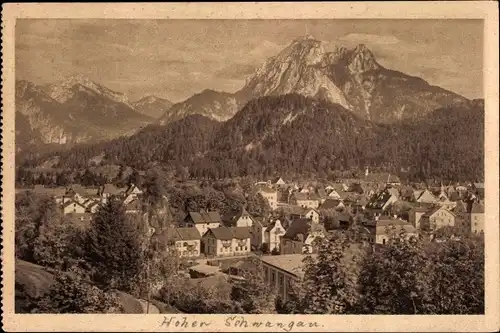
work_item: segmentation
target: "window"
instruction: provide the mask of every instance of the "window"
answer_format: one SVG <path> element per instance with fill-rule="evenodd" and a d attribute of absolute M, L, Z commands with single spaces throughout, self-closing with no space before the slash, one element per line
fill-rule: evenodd
<path fill-rule="evenodd" d="M 181 243 L 176 243 L 177 248 L 178 247 L 181 247 Z"/>
<path fill-rule="evenodd" d="M 248 249 L 246 245 L 244 249 L 246 252 Z"/>
<path fill-rule="evenodd" d="M 274 285 L 276 279 L 275 272 L 273 271 L 271 275 L 271 281 Z"/>

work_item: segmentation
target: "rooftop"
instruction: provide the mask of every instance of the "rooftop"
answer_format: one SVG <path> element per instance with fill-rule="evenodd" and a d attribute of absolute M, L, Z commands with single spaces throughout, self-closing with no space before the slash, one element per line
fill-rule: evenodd
<path fill-rule="evenodd" d="M 303 276 L 302 265 L 303 265 L 302 261 L 305 256 L 302 254 L 287 254 L 289 255 L 267 256 L 262 256 L 261 259 L 264 263 L 271 265 L 289 273 L 295 275 L 299 277 Z"/>

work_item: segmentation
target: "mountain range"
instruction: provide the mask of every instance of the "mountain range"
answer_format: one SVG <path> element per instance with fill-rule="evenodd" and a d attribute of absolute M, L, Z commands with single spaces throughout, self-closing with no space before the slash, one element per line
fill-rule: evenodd
<path fill-rule="evenodd" d="M 73 77 L 52 85 L 39 86 L 20 80 L 16 86 L 16 123 L 20 126 L 26 127 L 26 131 L 17 131 L 19 143 L 64 143 L 101 142 L 47 155 L 58 155 L 60 167 L 85 168 L 93 157 L 104 154 L 106 163 L 123 163 L 139 168 L 158 162 L 173 166 L 188 167 L 193 176 L 209 175 L 214 177 L 227 175 L 266 174 L 279 169 L 291 173 L 312 172 L 369 165 L 394 170 L 410 167 L 416 173 L 452 178 L 456 174 L 476 179 L 482 176 L 483 150 L 484 100 L 472 100 L 428 83 L 423 79 L 385 68 L 378 63 L 373 53 L 363 44 L 351 49 L 338 46 L 326 52 L 325 44 L 308 35 L 295 40 L 277 55 L 270 58 L 248 77 L 244 86 L 235 93 L 220 92 L 207 89 L 177 104 L 151 95 L 131 104 L 125 95 L 114 92 L 81 76 Z"/>

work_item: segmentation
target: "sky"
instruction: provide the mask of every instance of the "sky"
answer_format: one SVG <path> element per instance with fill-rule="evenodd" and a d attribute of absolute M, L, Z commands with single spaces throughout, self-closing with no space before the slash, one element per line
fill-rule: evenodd
<path fill-rule="evenodd" d="M 483 24 L 481 20 L 377 20 L 367 19 L 349 20 L 345 19 L 319 20 L 162 20 L 138 19 L 132 20 L 118 19 L 18 19 L 16 25 L 16 79 L 24 79 L 39 84 L 51 83 L 73 74 L 82 74 L 115 91 L 126 93 L 132 101 L 147 95 L 155 95 L 176 102 L 181 101 L 205 89 L 233 92 L 243 87 L 246 78 L 269 57 L 277 54 L 295 39 L 307 34 L 327 43 L 349 47 L 362 43 L 372 50 L 378 62 L 385 67 L 423 78 L 431 84 L 440 86 L 470 98 L 483 98 Z"/>

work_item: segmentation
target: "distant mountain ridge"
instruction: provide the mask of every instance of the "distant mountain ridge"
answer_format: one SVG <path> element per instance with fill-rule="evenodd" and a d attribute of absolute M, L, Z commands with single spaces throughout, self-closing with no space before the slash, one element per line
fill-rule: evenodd
<path fill-rule="evenodd" d="M 308 97 L 320 98 L 340 105 L 361 117 L 380 123 L 393 123 L 406 119 L 418 120 L 436 108 L 457 105 L 470 102 L 467 98 L 441 88 L 429 84 L 423 79 L 385 68 L 378 63 L 372 51 L 362 44 L 352 49 L 336 45 L 331 52 L 327 52 L 323 42 L 316 40 L 311 36 L 299 37 L 278 54 L 270 58 L 248 77 L 243 88 L 233 94 L 218 92 L 196 94 L 184 101 L 173 105 L 160 120 L 161 125 L 190 114 L 198 113 L 220 121 L 230 119 L 246 102 L 258 97 L 296 93 Z"/>
<path fill-rule="evenodd" d="M 297 39 L 275 56 L 269 58 L 252 74 L 248 77 L 244 86 L 235 93 L 220 92 L 208 89 L 194 95 L 184 101 L 176 103 L 154 96 L 148 96 L 131 103 L 125 94 L 113 91 L 81 75 L 74 75 L 55 83 L 41 86 L 25 81 L 17 81 L 16 86 L 16 116 L 20 128 L 16 128 L 21 146 L 41 143 L 75 144 L 108 140 L 123 136 L 130 136 L 148 124 L 166 125 L 191 115 L 201 115 L 219 122 L 228 121 L 249 102 L 263 97 L 296 94 L 336 104 L 360 118 L 379 124 L 398 124 L 405 121 L 419 121 L 435 110 L 441 108 L 453 109 L 474 102 L 457 94 L 429 84 L 423 79 L 385 68 L 377 62 L 375 55 L 363 44 L 351 49 L 340 46 L 327 48 L 324 43 L 306 35 Z"/>
<path fill-rule="evenodd" d="M 154 119 L 157 119 L 163 116 L 165 113 L 173 104 L 170 100 L 162 98 L 152 95 L 148 95 L 132 103 L 132 105 L 135 109 L 137 111 L 144 115 L 145 115 Z"/>
<path fill-rule="evenodd" d="M 35 135 L 30 139 L 26 138 L 18 143 L 31 144 L 68 144 L 101 141 L 133 133 L 138 129 L 152 122 L 154 120 L 138 112 L 134 108 L 129 102 L 126 95 L 115 92 L 80 75 L 75 75 L 56 83 L 40 86 L 24 80 L 16 81 L 16 117 L 19 121 L 16 126 L 16 131 Z"/>

